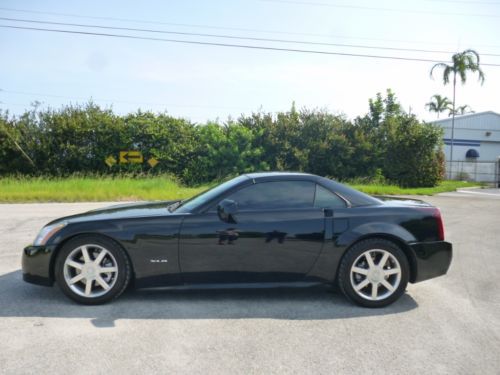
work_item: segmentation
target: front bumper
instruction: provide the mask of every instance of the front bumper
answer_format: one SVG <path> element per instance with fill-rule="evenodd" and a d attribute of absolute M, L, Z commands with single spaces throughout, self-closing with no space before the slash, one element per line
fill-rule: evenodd
<path fill-rule="evenodd" d="M 23 250 L 22 259 L 22 264 L 23 280 L 30 283 L 48 286 L 52 286 L 54 281 L 50 271 L 51 260 L 54 247 L 50 246 L 28 246 Z"/>
<path fill-rule="evenodd" d="M 411 281 L 412 282 L 418 282 L 441 276 L 446 274 L 450 266 L 452 258 L 452 244 L 444 241 L 439 241 L 437 242 L 429 242 L 415 243 L 410 245 L 412 248 L 416 257 L 416 264 L 415 275 Z"/>

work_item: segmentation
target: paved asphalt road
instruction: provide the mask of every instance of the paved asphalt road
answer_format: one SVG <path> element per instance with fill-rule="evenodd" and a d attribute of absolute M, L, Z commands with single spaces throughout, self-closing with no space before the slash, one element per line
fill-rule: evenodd
<path fill-rule="evenodd" d="M 374 310 L 359 308 L 347 303 L 341 295 L 320 289 L 298 290 L 166 291 L 130 291 L 112 304 L 95 307 L 78 306 L 66 299 L 58 289 L 34 286 L 21 282 L 20 257 L 22 247 L 31 241 L 40 227 L 48 221 L 59 216 L 99 207 L 105 204 L 34 204 L 0 205 L 0 373 L 68 373 L 72 374 L 115 373 L 233 373 L 388 374 L 500 374 L 500 195 L 452 193 L 423 198 L 441 207 L 445 220 L 448 238 L 455 246 L 454 260 L 448 276 L 410 286 L 400 301 L 385 309 Z"/>

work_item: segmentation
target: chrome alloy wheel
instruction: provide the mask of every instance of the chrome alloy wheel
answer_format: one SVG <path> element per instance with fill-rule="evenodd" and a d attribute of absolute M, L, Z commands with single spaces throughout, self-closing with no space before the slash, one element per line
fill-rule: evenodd
<path fill-rule="evenodd" d="M 80 246 L 71 251 L 64 263 L 63 269 L 64 279 L 69 288 L 74 292 L 82 297 L 91 298 L 99 297 L 105 294 L 115 285 L 118 274 L 118 267 L 116 259 L 111 253 L 103 247 L 98 245 L 89 244 Z"/>
<path fill-rule="evenodd" d="M 355 292 L 361 297 L 365 299 L 375 301 L 385 299 L 393 294 L 397 289 L 400 284 L 402 274 L 401 267 L 396 257 L 386 250 L 378 249 L 372 249 L 364 252 L 354 261 L 350 271 L 350 278 L 351 284 Z"/>

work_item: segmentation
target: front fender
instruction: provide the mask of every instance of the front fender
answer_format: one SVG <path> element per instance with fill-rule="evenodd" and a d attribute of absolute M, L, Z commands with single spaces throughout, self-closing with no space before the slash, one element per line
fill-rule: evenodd
<path fill-rule="evenodd" d="M 160 217 L 160 216 L 153 217 L 133 218 L 118 220 L 86 221 L 70 223 L 48 241 L 47 245 L 54 249 L 51 255 L 51 266 L 52 270 L 57 253 L 66 241 L 79 235 L 103 235 L 117 242 L 124 250 L 132 263 L 135 279 L 135 285 L 140 286 L 171 285 L 181 283 L 179 264 L 178 241 L 180 226 L 182 220 L 181 216 Z"/>
<path fill-rule="evenodd" d="M 109 221 L 94 222 L 88 221 L 89 222 L 70 223 L 64 227 L 47 241 L 46 245 L 55 248 L 60 247 L 60 245 L 69 239 L 78 235 L 91 234 L 102 234 L 117 240 L 116 234 L 121 233 L 119 237 L 123 237 L 123 232 L 116 223 Z"/>

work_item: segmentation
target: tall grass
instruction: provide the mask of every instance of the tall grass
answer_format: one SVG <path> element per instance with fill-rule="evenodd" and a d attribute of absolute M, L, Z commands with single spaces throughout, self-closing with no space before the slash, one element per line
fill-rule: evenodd
<path fill-rule="evenodd" d="M 69 202 L 92 201 L 117 201 L 182 199 L 190 197 L 208 188 L 214 184 L 195 187 L 183 186 L 172 177 L 166 176 L 149 177 L 145 176 L 106 177 L 92 176 L 74 176 L 65 178 L 52 178 L 40 177 L 36 178 L 16 177 L 0 178 L 0 202 Z M 459 188 L 477 185 L 478 184 L 458 181 L 445 181 L 436 187 L 430 188 L 402 188 L 392 185 L 369 183 L 362 184 L 357 181 L 347 184 L 354 188 L 369 194 L 378 195 L 430 195 L 442 192 L 453 191 Z"/>
<path fill-rule="evenodd" d="M 482 184 L 475 182 L 458 181 L 450 180 L 444 180 L 437 187 L 421 188 L 403 188 L 396 185 L 384 184 L 370 184 L 348 183 L 348 185 L 356 189 L 371 195 L 433 195 L 438 193 L 454 191 L 460 188 L 479 186 Z"/>
<path fill-rule="evenodd" d="M 138 177 L 121 177 L 117 178 L 105 177 L 32 178 L 10 178 L 0 179 L 0 201 L 5 202 L 66 202 L 89 201 L 119 201 L 142 200 L 166 200 L 187 198 L 207 189 L 210 186 L 186 187 L 181 185 L 170 177 L 154 177 L 150 178 Z"/>

